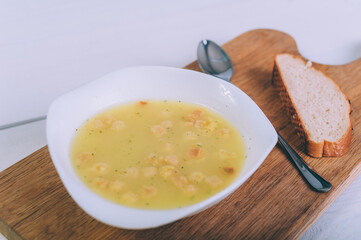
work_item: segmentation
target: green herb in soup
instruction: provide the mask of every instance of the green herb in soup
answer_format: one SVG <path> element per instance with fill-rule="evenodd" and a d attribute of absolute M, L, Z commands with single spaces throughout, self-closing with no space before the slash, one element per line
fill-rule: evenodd
<path fill-rule="evenodd" d="M 199 202 L 215 194 L 230 185 L 240 172 L 245 158 L 245 148 L 243 140 L 238 131 L 224 118 L 202 106 L 184 103 L 180 101 L 140 101 L 112 108 L 105 111 L 93 117 L 77 130 L 71 148 L 71 157 L 74 168 L 81 180 L 96 193 L 111 201 L 127 206 L 146 209 L 168 209 L 182 207 Z"/>

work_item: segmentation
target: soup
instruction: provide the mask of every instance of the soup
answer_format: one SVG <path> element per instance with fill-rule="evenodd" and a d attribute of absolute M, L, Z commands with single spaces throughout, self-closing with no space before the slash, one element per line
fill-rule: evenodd
<path fill-rule="evenodd" d="M 88 187 L 101 196 L 109 200 L 125 206 L 146 209 L 167 209 L 183 207 L 199 202 L 215 194 L 230 185 L 240 173 L 245 157 L 245 146 L 242 138 L 238 131 L 226 120 L 216 113 L 202 106 L 176 101 L 157 101 L 153 100 L 129 103 L 106 110 L 87 120 L 75 133 L 71 148 L 71 158 L 75 171 L 79 177 Z"/>

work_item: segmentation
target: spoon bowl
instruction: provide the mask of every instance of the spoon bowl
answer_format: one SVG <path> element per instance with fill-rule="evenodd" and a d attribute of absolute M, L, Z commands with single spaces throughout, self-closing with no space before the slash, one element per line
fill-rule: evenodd
<path fill-rule="evenodd" d="M 233 74 L 233 65 L 229 57 L 223 49 L 218 45 L 212 41 L 208 40 L 202 40 L 199 44 L 197 49 L 197 53 L 198 63 L 202 70 L 202 71 L 206 73 L 230 82 L 231 78 Z"/>

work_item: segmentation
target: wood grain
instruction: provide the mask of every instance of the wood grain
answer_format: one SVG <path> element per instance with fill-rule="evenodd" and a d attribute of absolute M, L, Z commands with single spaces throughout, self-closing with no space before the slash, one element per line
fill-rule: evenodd
<path fill-rule="evenodd" d="M 252 177 L 232 194 L 220 203 L 201 213 L 155 229 L 136 231 L 118 229 L 103 224 L 92 218 L 80 209 L 67 193 L 60 180 L 51 161 L 47 147 L 41 149 L 14 165 L 0 173 L 0 232 L 10 239 L 294 239 L 299 237 L 361 172 L 361 132 L 360 128 L 361 86 L 361 60 L 342 66 L 329 66 L 314 64 L 316 68 L 326 73 L 338 83 L 351 100 L 353 111 L 351 118 L 353 125 L 353 137 L 350 150 L 341 158 L 311 158 L 303 154 L 303 147 L 271 83 L 274 55 L 285 52 L 299 54 L 295 42 L 290 36 L 280 32 L 269 30 L 253 30 L 238 37 L 223 45 L 235 65 L 235 74 L 232 81 L 252 98 L 259 106 L 281 134 L 313 168 L 333 184 L 333 189 L 328 193 L 315 193 L 306 185 L 278 145 Z M 185 67 L 189 69 L 200 70 L 195 62 Z"/>

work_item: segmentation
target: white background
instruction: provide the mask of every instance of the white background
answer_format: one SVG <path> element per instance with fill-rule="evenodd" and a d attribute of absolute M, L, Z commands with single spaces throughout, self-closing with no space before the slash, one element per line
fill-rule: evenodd
<path fill-rule="evenodd" d="M 313 61 L 325 64 L 343 64 L 361 57 L 361 2 L 348 0 L 330 1 L 311 1 L 279 0 L 275 1 L 245 0 L 241 1 L 231 0 L 185 0 L 181 1 L 159 0 L 152 1 L 78 0 L 56 0 L 10 1 L 0 0 L 0 125 L 39 116 L 45 115 L 52 100 L 71 89 L 119 68 L 142 65 L 159 65 L 181 67 L 196 59 L 195 51 L 198 43 L 203 38 L 211 39 L 222 44 L 247 31 L 256 28 L 268 28 L 280 30 L 288 33 L 294 37 L 303 56 Z M 361 177 L 359 177 L 313 225 L 301 239 L 361 239 Z M 16 128 L 0 131 L 0 171 L 15 163 L 46 144 L 45 133 L 45 120 Z"/>

